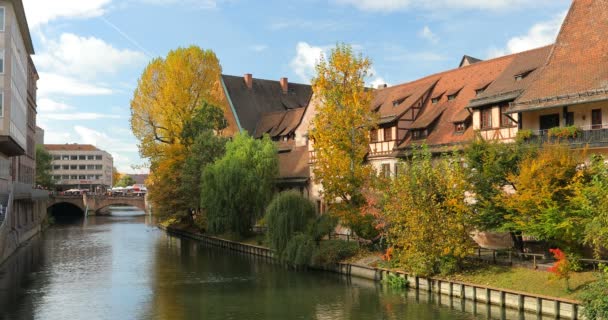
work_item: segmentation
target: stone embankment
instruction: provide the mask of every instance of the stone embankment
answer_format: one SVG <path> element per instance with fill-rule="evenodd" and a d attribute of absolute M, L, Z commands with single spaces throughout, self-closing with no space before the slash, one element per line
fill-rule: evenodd
<path fill-rule="evenodd" d="M 462 311 L 469 312 L 476 314 L 485 307 L 488 316 L 492 315 L 492 306 L 499 307 L 499 316 L 517 317 L 518 314 L 531 313 L 541 316 L 547 316 L 564 319 L 580 319 L 581 312 L 580 303 L 577 301 L 533 294 L 455 281 L 450 281 L 438 278 L 427 278 L 410 275 L 404 272 L 364 266 L 346 263 L 340 263 L 334 267 L 326 270 L 352 277 L 362 278 L 377 281 L 381 281 L 391 276 L 404 278 L 410 288 L 416 289 L 415 294 L 417 299 L 421 295 L 432 301 L 434 295 L 438 296 L 439 304 L 453 307 L 458 304 Z M 268 248 L 226 240 L 219 238 L 172 228 L 158 227 L 172 234 L 201 241 L 206 244 L 234 251 L 270 259 L 275 259 L 272 250 Z M 449 298 L 442 300 L 442 296 Z"/>

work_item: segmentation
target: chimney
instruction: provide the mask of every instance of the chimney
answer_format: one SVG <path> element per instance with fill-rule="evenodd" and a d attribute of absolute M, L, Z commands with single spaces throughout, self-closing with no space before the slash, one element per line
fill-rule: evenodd
<path fill-rule="evenodd" d="M 248 89 L 252 89 L 252 74 L 248 73 L 244 75 L 244 80 L 246 85 Z"/>
<path fill-rule="evenodd" d="M 280 79 L 280 83 L 282 91 L 284 94 L 288 93 L 288 78 L 284 77 Z"/>
<path fill-rule="evenodd" d="M 388 87 L 387 84 L 379 84 L 378 86 L 377 84 L 377 89 L 379 90 L 384 89 Z"/>

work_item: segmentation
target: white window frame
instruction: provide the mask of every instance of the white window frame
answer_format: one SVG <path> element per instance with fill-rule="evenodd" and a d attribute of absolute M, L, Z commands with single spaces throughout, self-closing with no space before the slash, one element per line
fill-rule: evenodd
<path fill-rule="evenodd" d="M 0 91 L 0 118 L 4 118 L 4 108 L 5 104 L 4 97 L 4 92 L 2 91 Z"/>

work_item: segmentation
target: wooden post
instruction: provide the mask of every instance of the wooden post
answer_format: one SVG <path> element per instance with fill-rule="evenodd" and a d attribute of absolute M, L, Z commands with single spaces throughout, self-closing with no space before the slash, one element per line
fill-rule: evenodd
<path fill-rule="evenodd" d="M 487 305 L 491 304 L 491 292 L 489 288 L 486 288 L 486 303 Z"/>
<path fill-rule="evenodd" d="M 464 284 L 461 284 L 460 287 L 460 298 L 464 301 L 466 293 L 466 290 Z"/>
<path fill-rule="evenodd" d="M 578 305 L 576 304 L 572 304 L 572 317 L 570 317 L 574 320 L 578 320 Z"/>
<path fill-rule="evenodd" d="M 541 314 L 542 316 L 542 299 L 540 298 L 536 298 L 537 302 L 536 314 L 540 316 Z"/>
<path fill-rule="evenodd" d="M 449 297 L 452 298 L 453 296 L 453 284 L 451 281 L 449 284 Z"/>
<path fill-rule="evenodd" d="M 474 286 L 472 287 L 473 291 L 473 304 L 475 305 L 477 302 L 477 287 Z"/>
<path fill-rule="evenodd" d="M 560 318 L 560 301 L 557 301 L 556 299 L 555 304 L 555 311 L 554 309 L 555 318 L 558 319 Z"/>
<path fill-rule="evenodd" d="M 518 298 L 518 310 L 519 312 L 523 312 L 524 310 L 524 301 L 525 297 L 523 295 L 519 295 Z"/>
<path fill-rule="evenodd" d="M 501 308 L 505 308 L 506 304 L 506 293 L 503 291 L 501 291 L 500 294 L 500 304 Z"/>
<path fill-rule="evenodd" d="M 419 278 L 416 274 L 415 279 L 415 287 L 418 291 L 419 289 Z"/>

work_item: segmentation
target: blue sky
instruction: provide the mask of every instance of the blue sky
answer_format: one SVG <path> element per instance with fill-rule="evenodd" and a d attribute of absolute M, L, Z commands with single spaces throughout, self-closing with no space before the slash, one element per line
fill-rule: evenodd
<path fill-rule="evenodd" d="M 456 67 L 464 54 L 484 59 L 537 47 L 553 42 L 571 0 L 286 0 L 53 0 L 24 0 L 36 52 L 34 59 L 40 74 L 38 101 L 38 122 L 46 131 L 45 143 L 91 143 L 113 154 L 116 165 L 121 172 L 138 172 L 132 166 L 146 163 L 138 155 L 136 139 L 131 134 L 129 124 L 129 104 L 139 76 L 151 58 L 164 55 L 172 49 L 182 46 L 196 45 L 217 52 L 225 74 L 241 75 L 250 72 L 257 78 L 277 79 L 287 77 L 293 82 L 309 82 L 316 59 L 338 42 L 347 42 L 374 61 L 374 74 L 369 83 L 399 84 L 436 72 Z"/>

